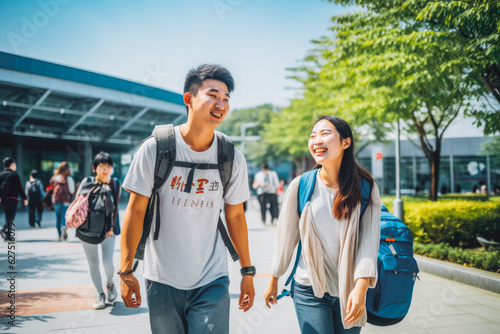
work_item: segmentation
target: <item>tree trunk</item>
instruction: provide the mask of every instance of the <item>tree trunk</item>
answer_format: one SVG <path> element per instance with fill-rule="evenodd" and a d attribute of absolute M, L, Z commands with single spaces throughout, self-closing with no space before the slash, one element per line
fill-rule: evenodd
<path fill-rule="evenodd" d="M 440 145 L 435 145 L 439 147 L 439 149 L 435 149 L 437 150 L 432 153 L 432 158 L 433 159 L 429 160 L 431 173 L 431 179 L 429 199 L 432 201 L 437 201 L 438 197 L 439 186 L 439 182 L 440 160 Z"/>

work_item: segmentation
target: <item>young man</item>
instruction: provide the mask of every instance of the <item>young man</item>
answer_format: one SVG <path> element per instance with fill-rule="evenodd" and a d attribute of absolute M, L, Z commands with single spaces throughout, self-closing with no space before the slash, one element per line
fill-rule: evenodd
<path fill-rule="evenodd" d="M 27 196 L 23 190 L 19 176 L 16 172 L 17 166 L 14 160 L 7 156 L 3 161 L 4 170 L 0 174 L 0 201 L 4 209 L 5 215 L 5 224 L 3 228 L 0 232 L 5 241 L 9 240 L 9 224 L 14 222 L 18 204 L 19 195 L 22 197 L 25 207 L 28 203 Z"/>
<path fill-rule="evenodd" d="M 276 190 L 279 186 L 280 182 L 277 174 L 275 171 L 269 170 L 268 164 L 264 163 L 261 167 L 261 171 L 256 173 L 253 184 L 252 183 L 253 188 L 257 190 L 258 197 L 261 208 L 261 215 L 262 223 L 266 226 L 266 218 L 267 204 L 270 203 L 271 223 L 272 225 L 276 219 L 277 221 L 279 213 Z"/>
<path fill-rule="evenodd" d="M 248 275 L 242 275 L 239 308 L 246 312 L 252 307 L 255 293 L 253 282 L 255 268 L 251 266 L 248 243 L 248 232 L 242 203 L 249 198 L 246 161 L 236 148 L 231 177 L 223 199 L 223 188 L 218 170 L 195 170 L 191 193 L 182 191 L 190 169 L 174 166 L 167 181 L 159 191 L 161 225 L 158 240 L 153 240 L 152 233 L 147 242 L 144 257 L 144 272 L 152 333 L 229 333 L 229 306 L 227 250 L 217 228 L 220 210 L 225 204 L 225 216 L 229 235 L 240 257 L 240 265 Z M 187 123 L 175 127 L 176 149 L 176 161 L 217 164 L 217 138 L 213 131 L 229 113 L 229 97 L 234 85 L 233 79 L 228 70 L 216 65 L 202 65 L 187 74 L 184 89 L 184 100 L 188 114 Z M 153 137 L 142 144 L 131 165 L 123 186 L 131 194 L 125 215 L 121 243 L 121 258 L 120 273 L 131 271 L 136 248 L 142 235 L 144 217 L 153 183 L 156 154 L 156 142 Z M 121 274 L 121 297 L 127 307 L 136 308 L 142 304 L 139 283 L 132 273 Z"/>
<path fill-rule="evenodd" d="M 29 223 L 30 227 L 34 227 L 37 225 L 41 228 L 41 222 L 42 218 L 43 210 L 42 200 L 44 196 L 43 184 L 38 178 L 38 170 L 32 170 L 30 174 L 30 180 L 26 182 L 25 187 L 25 192 L 28 197 L 29 219 Z"/>

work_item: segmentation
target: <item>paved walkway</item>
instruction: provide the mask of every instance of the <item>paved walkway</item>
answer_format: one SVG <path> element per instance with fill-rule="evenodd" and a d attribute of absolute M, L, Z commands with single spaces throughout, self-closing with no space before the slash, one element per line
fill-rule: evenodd
<path fill-rule="evenodd" d="M 7 243 L 0 241 L 0 317 L 0 333 L 115 333 L 149 333 L 147 306 L 143 292 L 143 305 L 138 309 L 127 309 L 119 297 L 114 305 L 109 305 L 103 310 L 93 310 L 94 293 L 84 253 L 80 243 L 71 231 L 68 242 L 58 242 L 53 212 L 46 212 L 41 228 L 29 229 L 26 212 L 19 212 L 17 218 L 15 251 L 16 257 L 13 269 L 9 268 Z M 361 333 L 454 333 L 500 333 L 500 295 L 422 272 L 415 288 L 414 299 L 408 316 L 398 325 L 383 328 L 367 325 Z M 275 226 L 262 226 L 259 216 L 257 200 L 250 201 L 247 214 L 252 261 L 257 266 L 259 274 L 254 280 L 257 294 L 254 308 L 245 314 L 236 308 L 239 289 L 239 265 L 230 264 L 231 324 L 231 333 L 245 334 L 252 333 L 299 333 L 296 319 L 291 299 L 281 300 L 277 306 L 270 310 L 265 307 L 262 295 L 268 283 L 274 243 Z M 10 302 L 15 300 L 15 327 L 9 324 Z M 119 239 L 117 237 L 114 258 L 116 268 L 119 263 Z M 138 276 L 144 290 L 141 264 Z M 11 286 L 11 278 L 15 296 L 9 297 Z M 115 276 L 115 284 L 119 284 L 119 278 Z"/>

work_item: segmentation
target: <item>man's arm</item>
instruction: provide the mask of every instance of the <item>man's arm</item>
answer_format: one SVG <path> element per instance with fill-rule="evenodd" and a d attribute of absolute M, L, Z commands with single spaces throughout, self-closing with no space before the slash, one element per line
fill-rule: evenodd
<path fill-rule="evenodd" d="M 134 192 L 130 191 L 130 197 L 124 217 L 121 241 L 121 253 L 120 272 L 128 271 L 132 269 L 135 253 L 142 234 L 145 214 L 149 198 Z M 134 275 L 131 273 L 120 275 L 121 281 L 121 295 L 126 307 L 133 308 L 138 308 L 141 304 L 140 286 Z M 131 297 L 135 294 L 135 298 Z"/>
<path fill-rule="evenodd" d="M 242 204 L 234 205 L 225 204 L 225 216 L 229 234 L 235 248 L 241 260 L 239 260 L 241 268 L 251 266 L 250 253 L 249 255 L 248 232 L 244 210 Z M 245 275 L 241 279 L 240 289 L 239 308 L 247 312 L 253 305 L 255 293 L 253 280 L 253 276 Z"/>

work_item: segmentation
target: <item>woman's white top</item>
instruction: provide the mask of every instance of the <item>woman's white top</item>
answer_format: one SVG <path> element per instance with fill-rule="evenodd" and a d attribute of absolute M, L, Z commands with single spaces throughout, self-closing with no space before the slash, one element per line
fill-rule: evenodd
<path fill-rule="evenodd" d="M 338 296 L 338 263 L 340 248 L 340 221 L 333 216 L 333 205 L 334 199 L 339 189 L 332 189 L 326 186 L 317 172 L 316 177 L 316 185 L 310 199 L 310 203 L 313 221 L 323 250 L 325 275 L 327 287 L 326 291 L 332 296 Z M 304 263 L 303 254 L 302 254 L 294 278 L 297 283 L 308 286 L 312 285 Z"/>

